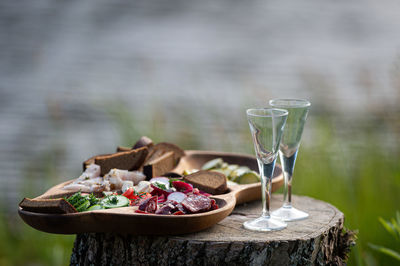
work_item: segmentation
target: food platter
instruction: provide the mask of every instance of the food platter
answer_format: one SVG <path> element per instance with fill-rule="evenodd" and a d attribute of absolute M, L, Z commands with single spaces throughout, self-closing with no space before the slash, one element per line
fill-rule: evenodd
<path fill-rule="evenodd" d="M 189 233 L 199 231 L 207 228 L 219 222 L 229 215 L 233 210 L 236 204 L 257 200 L 261 198 L 261 183 L 253 183 L 255 184 L 237 185 L 228 185 L 229 189 L 227 193 L 213 196 L 219 207 L 218 209 L 202 213 L 182 215 L 177 216 L 169 215 L 143 214 L 135 212 L 135 208 L 131 207 L 97 210 L 85 212 L 65 214 L 59 214 L 37 213 L 24 210 L 20 206 L 18 211 L 21 218 L 29 225 L 38 230 L 50 233 L 61 234 L 70 234 L 104 232 L 129 234 L 140 235 L 171 235 Z M 186 169 L 198 169 L 206 162 L 215 158 L 221 158 L 228 163 L 243 165 L 257 171 L 257 162 L 254 156 L 242 154 L 210 151 L 187 150 L 177 166 L 172 172 L 181 172 Z M 71 192 L 67 193 L 60 188 L 73 181 L 72 180 L 56 185 L 37 198 L 46 199 L 58 198 L 71 195 Z M 283 183 L 283 177 L 281 167 L 277 164 L 275 168 L 274 176 L 272 180 L 272 191 L 276 191 Z"/>

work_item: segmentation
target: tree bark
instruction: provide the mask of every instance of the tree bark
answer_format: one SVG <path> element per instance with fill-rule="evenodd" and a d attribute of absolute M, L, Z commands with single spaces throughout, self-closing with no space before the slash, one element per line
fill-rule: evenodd
<path fill-rule="evenodd" d="M 344 215 L 339 210 L 327 203 L 307 197 L 294 196 L 293 201 L 296 207 L 309 213 L 310 217 L 304 220 L 288 223 L 288 227 L 282 231 L 262 233 L 245 230 L 242 226 L 243 222 L 249 219 L 258 217 L 261 212 L 261 205 L 259 201 L 237 206 L 231 215 L 219 223 L 206 230 L 192 234 L 177 236 L 133 236 L 129 235 L 101 233 L 93 234 L 79 234 L 75 241 L 70 265 L 229 265 L 344 265 L 350 250 L 350 246 L 354 243 L 353 233 L 343 230 Z M 282 195 L 274 195 L 272 199 L 272 209 L 278 208 L 282 203 Z"/>

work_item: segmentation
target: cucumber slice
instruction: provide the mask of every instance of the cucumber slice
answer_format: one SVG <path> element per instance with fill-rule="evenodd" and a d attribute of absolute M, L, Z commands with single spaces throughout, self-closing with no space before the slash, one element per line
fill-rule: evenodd
<path fill-rule="evenodd" d="M 240 165 L 235 164 L 231 164 L 227 166 L 227 170 L 228 169 L 232 172 L 240 167 L 238 166 Z"/>
<path fill-rule="evenodd" d="M 82 197 L 78 199 L 73 205 L 76 209 L 85 204 L 88 199 L 86 197 L 80 196 Z M 90 205 L 90 202 L 89 203 Z"/>
<path fill-rule="evenodd" d="M 71 196 L 66 199 L 71 205 L 75 206 L 75 205 L 79 200 L 80 199 L 82 198 L 80 190 L 79 192 L 77 192 Z"/>
<path fill-rule="evenodd" d="M 85 200 L 85 202 L 80 205 L 75 209 L 79 212 L 81 212 L 86 211 L 89 206 L 90 206 L 90 202 L 89 200 Z"/>
<path fill-rule="evenodd" d="M 229 179 L 232 181 L 237 182 L 236 180 L 239 176 L 243 175 L 243 174 L 251 171 L 248 167 L 242 166 L 240 167 L 236 168 L 238 169 L 233 170 L 229 176 Z"/>
<path fill-rule="evenodd" d="M 91 211 L 96 210 L 105 209 L 100 205 L 94 205 L 90 207 L 87 211 Z"/>
<path fill-rule="evenodd" d="M 117 208 L 130 206 L 129 205 L 130 202 L 129 199 L 124 196 L 120 195 L 111 195 L 106 197 L 101 200 L 101 205 L 105 208 L 107 209 L 112 208 Z"/>
<path fill-rule="evenodd" d="M 230 165 L 229 164 L 225 162 L 224 161 L 220 167 L 220 168 L 224 169 L 222 168 L 226 168 Z"/>
<path fill-rule="evenodd" d="M 223 162 L 222 158 L 217 158 L 212 160 L 211 160 L 207 162 L 202 166 L 202 170 L 208 170 L 216 168 L 221 168 L 224 162 Z"/>
<path fill-rule="evenodd" d="M 260 178 L 258 174 L 257 173 L 253 171 L 248 171 L 250 172 L 246 172 L 236 178 L 235 182 L 239 183 L 240 184 L 248 184 L 260 182 Z"/>
<path fill-rule="evenodd" d="M 228 164 L 224 167 L 219 169 L 212 169 L 214 170 L 218 170 L 222 173 L 227 177 L 228 177 L 229 180 L 230 178 L 230 174 L 231 176 L 232 172 L 238 168 L 239 168 L 239 165 L 233 165 L 235 164 L 229 165 Z"/>

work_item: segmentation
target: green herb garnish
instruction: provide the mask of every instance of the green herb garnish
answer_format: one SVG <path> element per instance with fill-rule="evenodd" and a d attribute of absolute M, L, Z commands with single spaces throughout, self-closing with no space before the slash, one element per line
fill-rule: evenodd
<path fill-rule="evenodd" d="M 109 196 L 108 199 L 108 203 L 113 204 L 117 204 L 118 202 L 118 198 L 115 196 Z"/>
<path fill-rule="evenodd" d="M 154 182 L 153 185 L 163 190 L 167 190 L 166 185 L 158 182 Z"/>
<path fill-rule="evenodd" d="M 96 205 L 99 201 L 99 199 L 95 197 L 93 193 L 92 193 L 88 196 L 88 200 L 90 201 L 90 206 Z"/>

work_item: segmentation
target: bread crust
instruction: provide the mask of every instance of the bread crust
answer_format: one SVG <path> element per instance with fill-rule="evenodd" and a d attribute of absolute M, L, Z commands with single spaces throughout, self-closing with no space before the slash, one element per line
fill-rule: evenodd
<path fill-rule="evenodd" d="M 19 205 L 22 209 L 33 212 L 42 213 L 53 213 L 62 214 L 73 213 L 77 212 L 75 208 L 68 202 L 64 199 L 63 198 L 57 199 L 34 199 L 24 198 Z"/>
<path fill-rule="evenodd" d="M 175 167 L 174 156 L 174 152 L 170 151 L 151 161 L 146 165 L 143 168 L 143 172 L 149 180 L 150 179 L 154 177 L 161 176 L 169 172 Z"/>
<path fill-rule="evenodd" d="M 111 169 L 115 168 L 124 170 L 128 170 L 130 171 L 139 169 L 143 164 L 145 160 L 148 153 L 147 147 L 141 147 L 143 148 L 134 149 L 129 151 L 113 153 L 114 154 L 97 156 L 94 159 L 94 163 L 100 166 L 101 170 L 100 176 L 103 176 L 108 173 Z"/>
<path fill-rule="evenodd" d="M 222 173 L 211 171 L 202 170 L 186 176 L 184 176 L 184 180 L 189 183 L 201 190 L 210 194 L 216 195 L 225 193 L 228 190 L 227 185 L 226 176 Z"/>

